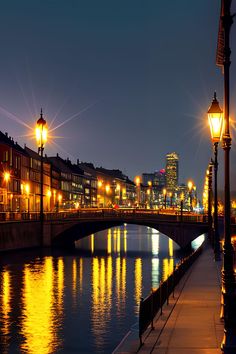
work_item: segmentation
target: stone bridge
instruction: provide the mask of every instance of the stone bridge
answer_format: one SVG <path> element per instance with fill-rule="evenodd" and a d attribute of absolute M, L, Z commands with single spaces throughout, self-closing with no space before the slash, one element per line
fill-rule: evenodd
<path fill-rule="evenodd" d="M 103 209 L 85 210 L 87 209 L 71 213 L 49 213 L 44 215 L 43 229 L 37 214 L 15 214 L 13 219 L 1 221 L 0 234 L 0 250 L 5 250 L 45 246 L 74 247 L 74 242 L 79 239 L 99 231 L 124 224 L 124 223 L 142 225 L 151 227 L 166 235 L 178 244 L 182 248 L 186 247 L 196 238 L 200 235 L 208 231 L 208 226 L 206 216 L 186 213 L 179 215 L 173 212 L 167 213 L 151 210 L 137 210 L 133 209 L 123 210 Z"/>

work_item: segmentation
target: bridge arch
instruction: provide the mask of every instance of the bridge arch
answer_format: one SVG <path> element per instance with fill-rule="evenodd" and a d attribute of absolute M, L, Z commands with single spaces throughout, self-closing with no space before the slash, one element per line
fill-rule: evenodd
<path fill-rule="evenodd" d="M 162 233 L 171 239 L 175 242 L 182 248 L 188 247 L 191 243 L 196 238 L 207 231 L 207 225 L 196 225 L 196 223 L 190 223 L 186 224 L 169 222 L 160 222 L 144 220 L 136 220 L 118 219 L 116 220 L 106 220 L 84 221 L 75 222 L 71 223 L 67 223 L 58 228 L 58 224 L 52 232 L 52 245 L 57 246 L 70 247 L 74 247 L 74 242 L 85 237 L 95 233 L 101 231 L 108 229 L 112 227 L 119 226 L 125 223 L 129 224 L 133 224 L 145 226 L 153 228 Z"/>

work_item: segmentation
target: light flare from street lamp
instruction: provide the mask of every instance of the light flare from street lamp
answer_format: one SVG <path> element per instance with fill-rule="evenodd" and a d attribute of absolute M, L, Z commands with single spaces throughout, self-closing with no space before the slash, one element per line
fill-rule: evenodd
<path fill-rule="evenodd" d="M 136 186 L 139 186 L 141 182 L 141 178 L 138 176 L 135 177 L 135 182 Z"/>
<path fill-rule="evenodd" d="M 28 196 L 30 192 L 30 188 L 29 184 L 26 184 L 25 187 L 25 192 Z"/>
<path fill-rule="evenodd" d="M 103 181 L 102 180 L 98 180 L 98 188 L 101 188 L 103 184 Z"/>
<path fill-rule="evenodd" d="M 4 172 L 4 180 L 7 184 L 10 179 L 10 173 L 8 172 Z"/>
<path fill-rule="evenodd" d="M 36 124 L 35 133 L 37 144 L 39 148 L 44 147 L 45 143 L 47 142 L 48 130 L 46 121 L 43 117 L 43 114 L 41 109 L 41 112 L 40 117 L 38 120 Z"/>
<path fill-rule="evenodd" d="M 192 191 L 193 186 L 193 182 L 191 181 L 188 182 L 188 187 L 189 191 Z"/>

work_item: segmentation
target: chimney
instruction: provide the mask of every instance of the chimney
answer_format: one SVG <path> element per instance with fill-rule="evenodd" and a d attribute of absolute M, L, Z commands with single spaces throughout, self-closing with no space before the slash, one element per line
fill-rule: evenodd
<path fill-rule="evenodd" d="M 77 157 L 77 165 L 81 164 L 80 163 L 80 161 Z"/>
<path fill-rule="evenodd" d="M 8 137 L 8 132 L 5 132 L 6 137 Z"/>

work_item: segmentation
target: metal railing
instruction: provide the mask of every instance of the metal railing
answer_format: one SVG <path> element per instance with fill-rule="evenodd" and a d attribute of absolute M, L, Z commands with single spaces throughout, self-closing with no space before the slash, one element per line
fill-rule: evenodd
<path fill-rule="evenodd" d="M 177 213 L 166 213 L 166 214 L 162 211 L 157 210 L 137 209 L 131 208 L 123 209 L 101 208 L 82 208 L 75 210 L 66 210 L 55 212 L 44 212 L 44 220 L 46 221 L 68 219 L 73 219 L 102 218 L 118 218 L 133 219 L 135 216 L 135 219 L 157 219 L 161 221 L 186 222 L 207 222 L 207 218 L 205 215 L 201 215 L 187 212 L 181 215 Z M 35 220 L 39 220 L 40 216 L 40 212 L 15 212 L 9 211 L 7 212 L 0 212 L 0 221 L 16 221 Z"/>
<path fill-rule="evenodd" d="M 162 308 L 165 302 L 169 303 L 169 297 L 172 292 L 174 297 L 174 290 L 176 286 L 179 282 L 185 273 L 190 267 L 202 251 L 203 244 L 195 251 L 189 256 L 183 259 L 175 268 L 172 274 L 164 281 L 160 285 L 158 289 L 152 290 L 150 294 L 144 299 L 141 299 L 140 303 L 139 314 L 139 331 L 140 347 L 143 343 L 142 340 L 142 336 L 149 326 L 151 325 L 151 329 L 154 329 L 153 321 L 159 310 L 162 315 Z"/>

